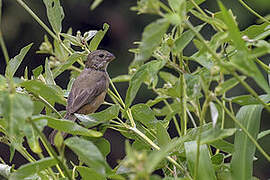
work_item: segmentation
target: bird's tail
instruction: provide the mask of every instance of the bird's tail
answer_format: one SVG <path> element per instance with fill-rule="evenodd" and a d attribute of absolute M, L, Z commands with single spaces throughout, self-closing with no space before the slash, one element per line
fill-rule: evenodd
<path fill-rule="evenodd" d="M 52 145 L 54 145 L 54 140 L 56 135 L 58 131 L 59 130 L 54 130 L 50 133 L 49 138 L 49 140 Z M 76 116 L 72 114 L 66 113 L 66 116 L 65 114 L 64 119 L 70 120 L 75 122 L 77 118 L 76 117 Z M 61 133 L 63 137 L 64 139 L 68 134 L 64 132 Z"/>

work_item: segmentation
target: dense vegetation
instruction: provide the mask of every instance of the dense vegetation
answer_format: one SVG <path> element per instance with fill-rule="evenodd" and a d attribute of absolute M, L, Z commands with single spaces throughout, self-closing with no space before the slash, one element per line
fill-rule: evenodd
<path fill-rule="evenodd" d="M 256 159 L 254 151 L 258 151 L 270 162 L 270 156 L 257 141 L 269 134 L 270 130 L 260 131 L 261 114 L 263 109 L 269 111 L 270 89 L 264 74 L 269 74 L 270 67 L 259 59 L 270 52 L 270 45 L 266 38 L 270 33 L 270 22 L 255 12 L 242 1 L 240 1 L 248 10 L 259 18 L 262 23 L 258 25 L 251 25 L 243 31 L 239 31 L 234 13 L 218 1 L 219 12 L 211 12 L 198 6 L 205 0 L 169 0 L 165 2 L 158 0 L 138 0 L 137 6 L 130 8 L 140 14 L 155 14 L 158 18 L 145 27 L 141 41 L 136 49 L 130 49 L 134 54 L 134 60 L 130 65 L 128 74 L 112 78 L 108 93 L 112 102 L 104 102 L 108 106 L 105 110 L 87 115 L 76 114 L 79 124 L 63 119 L 64 111 L 59 112 L 55 107 L 56 103 L 65 105 L 72 83 L 84 67 L 84 61 L 88 53 L 97 49 L 110 26 L 105 23 L 101 31 L 91 30 L 82 34 L 78 31 L 76 35 L 70 27 L 69 32 L 62 32 L 62 23 L 64 12 L 59 0 L 43 0 L 46 7 L 50 28 L 21 0 L 16 0 L 47 32 L 37 53 L 48 54 L 44 67 L 40 66 L 33 70 L 30 77 L 27 67 L 23 78 L 13 77 L 16 71 L 33 44 L 26 45 L 14 58 L 9 58 L 1 31 L 0 42 L 6 64 L 5 76 L 0 75 L 0 120 L 1 142 L 8 144 L 11 152 L 10 162 L 16 150 L 30 162 L 16 169 L 3 162 L 0 166 L 1 177 L 8 179 L 75 179 L 81 177 L 85 179 L 138 179 L 195 179 L 199 180 L 224 179 L 234 179 L 241 180 L 256 179 L 253 175 L 253 163 Z M 118 131 L 127 138 L 126 145 L 126 156 L 114 170 L 106 163 L 106 157 L 110 151 L 110 143 L 102 136 L 108 128 Z M 42 132 L 45 126 L 74 135 L 64 140 L 59 132 L 55 139 L 54 149 Z M 133 104 L 137 93 L 143 84 L 156 95 L 154 99 L 146 99 L 145 103 Z M 55 82 L 55 78 L 67 70 L 72 71 L 67 89 L 61 89 Z M 65 158 L 64 151 L 67 146 L 78 156 L 80 162 L 76 164 Z M 229 96 L 229 91 L 239 84 L 250 93 L 238 96 Z M 210 25 L 216 32 L 208 41 L 199 33 L 204 27 Z M 125 98 L 120 96 L 114 83 L 129 82 Z M 265 93 L 260 95 L 247 83 L 246 79 L 252 79 Z M 192 54 L 186 55 L 183 50 L 192 42 L 197 50 Z M 24 136 L 33 153 L 38 155 L 40 159 L 36 159 L 23 147 Z M 171 138 L 168 130 L 169 124 L 174 125 L 178 137 Z M 189 20 L 190 15 L 200 19 L 203 23 L 195 26 Z M 152 173 L 161 168 L 164 177 Z M 102 0 L 97 0 L 91 5 L 93 10 Z M 50 157 L 44 157 L 42 146 L 46 149 Z M 236 103 L 241 107 L 236 113 L 233 107 Z M 228 137 L 234 138 L 233 143 L 228 141 Z M 46 35 L 53 37 L 52 43 Z M 227 126 L 232 122 L 235 126 Z M 79 66 L 75 66 L 75 61 Z"/>

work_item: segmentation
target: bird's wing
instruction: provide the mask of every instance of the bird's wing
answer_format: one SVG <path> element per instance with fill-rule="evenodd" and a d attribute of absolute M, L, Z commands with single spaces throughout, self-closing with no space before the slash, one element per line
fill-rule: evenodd
<path fill-rule="evenodd" d="M 106 78 L 107 77 L 103 76 L 101 78 L 93 83 L 88 83 L 91 85 L 87 87 L 79 86 L 74 86 L 71 91 L 68 98 L 68 104 L 66 108 L 68 113 L 74 113 L 79 110 L 79 109 L 85 105 L 90 103 L 98 96 L 105 91 L 106 91 L 107 87 Z"/>

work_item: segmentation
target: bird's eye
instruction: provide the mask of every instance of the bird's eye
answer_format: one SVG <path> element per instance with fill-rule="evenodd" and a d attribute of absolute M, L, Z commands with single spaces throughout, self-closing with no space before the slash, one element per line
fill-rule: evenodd
<path fill-rule="evenodd" d="M 104 57 L 104 54 L 99 54 L 99 57 L 102 58 Z"/>

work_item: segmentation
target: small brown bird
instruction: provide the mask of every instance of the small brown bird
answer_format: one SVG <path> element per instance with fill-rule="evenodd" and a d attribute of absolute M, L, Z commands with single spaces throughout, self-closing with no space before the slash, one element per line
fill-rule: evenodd
<path fill-rule="evenodd" d="M 86 65 L 85 63 L 85 68 L 75 80 L 73 84 L 70 92 L 68 98 L 66 109 L 66 114 L 64 118 L 69 120 L 76 121 L 76 117 L 73 113 L 85 114 L 89 114 L 95 112 L 98 108 L 104 101 L 105 96 L 109 85 L 109 77 L 106 69 L 108 64 L 116 57 L 114 55 L 105 50 L 95 50 L 88 55 Z M 54 138 L 58 130 L 54 130 L 49 137 L 51 144 L 54 144 Z M 66 133 L 62 133 L 63 137 L 65 137 L 68 135 Z"/>

